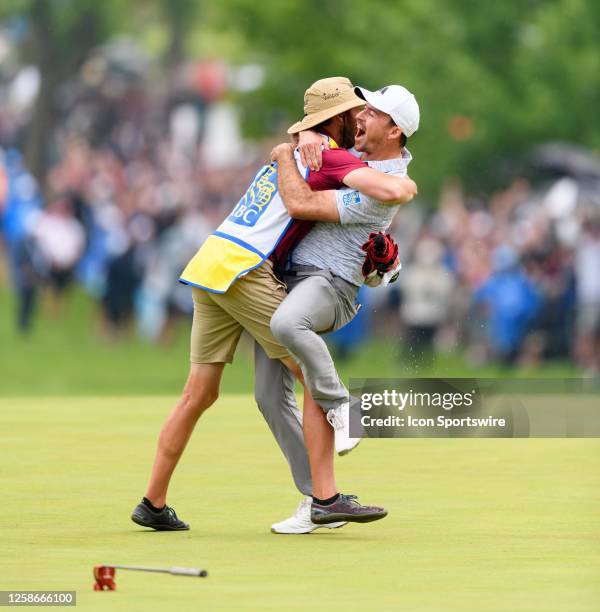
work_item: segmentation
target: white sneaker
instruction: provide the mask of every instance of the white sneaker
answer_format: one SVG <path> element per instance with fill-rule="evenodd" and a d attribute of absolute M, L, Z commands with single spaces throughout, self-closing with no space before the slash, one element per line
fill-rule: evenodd
<path fill-rule="evenodd" d="M 350 416 L 349 412 L 350 408 L 349 402 L 346 402 L 337 408 L 327 411 L 327 420 L 335 431 L 335 448 L 337 453 L 342 456 L 347 454 L 357 446 L 360 442 L 362 438 L 354 438 L 350 437 L 350 427 L 349 420 Z"/>
<path fill-rule="evenodd" d="M 318 529 L 323 527 L 331 529 L 342 527 L 348 523 L 344 522 L 338 522 L 327 524 L 316 524 L 311 521 L 311 507 L 312 501 L 311 497 L 307 497 L 302 500 L 293 516 L 281 522 L 271 525 L 271 532 L 279 534 L 303 534 L 310 533 Z"/>

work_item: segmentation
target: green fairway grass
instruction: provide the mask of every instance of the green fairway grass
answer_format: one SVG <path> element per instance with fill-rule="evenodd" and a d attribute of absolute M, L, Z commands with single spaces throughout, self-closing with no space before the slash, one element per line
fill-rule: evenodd
<path fill-rule="evenodd" d="M 301 610 L 326 606 L 339 610 L 591 611 L 600 609 L 600 440 L 591 439 L 459 439 L 367 440 L 349 456 L 337 461 L 340 489 L 359 494 L 363 502 L 384 504 L 391 513 L 381 522 L 300 536 L 272 535 L 269 524 L 289 516 L 301 498 L 292 485 L 286 465 L 249 395 L 224 395 L 204 416 L 176 473 L 169 500 L 193 529 L 185 533 L 155 533 L 133 524 L 128 517 L 143 494 L 160 425 L 175 398 L 167 396 L 15 398 L 0 399 L 2 509 L 0 513 L 0 590 L 29 589 L 76 590 L 79 610 Z M 205 579 L 117 571 L 117 592 L 93 592 L 92 567 L 98 563 L 206 567 L 211 575 Z"/>
<path fill-rule="evenodd" d="M 21 337 L 14 328 L 14 297 L 8 290 L 0 288 L 0 396 L 36 396 L 136 394 L 178 394 L 185 380 L 189 361 L 189 333 L 191 321 L 182 318 L 169 344 L 154 345 L 136 338 L 134 333 L 118 341 L 109 342 L 100 335 L 98 306 L 79 289 L 67 297 L 59 316 L 41 304 L 31 334 Z M 402 333 L 382 338 L 375 338 L 361 347 L 346 361 L 336 360 L 342 379 L 375 377 L 388 378 L 416 375 L 414 364 L 402 357 Z M 579 375 L 572 364 L 561 362 L 544 364 L 537 368 L 521 368 L 508 371 L 493 363 L 480 368 L 468 363 L 460 353 L 439 354 L 430 367 L 420 371 L 419 375 L 430 377 L 467 377 L 490 378 L 512 376 L 523 378 L 570 378 Z M 225 392 L 251 393 L 254 385 L 252 344 L 244 336 L 233 362 L 225 371 L 222 387 Z"/>

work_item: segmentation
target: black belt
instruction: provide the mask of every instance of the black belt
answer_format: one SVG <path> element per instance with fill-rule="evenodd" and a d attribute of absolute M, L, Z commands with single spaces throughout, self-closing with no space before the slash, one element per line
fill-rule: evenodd
<path fill-rule="evenodd" d="M 308 265 L 296 264 L 292 264 L 289 268 L 284 270 L 283 275 L 296 276 L 300 273 L 311 272 L 320 272 L 327 271 L 322 268 L 316 266 Z"/>
<path fill-rule="evenodd" d="M 334 281 L 338 280 L 351 287 L 354 289 L 360 289 L 360 286 L 353 283 L 332 272 L 328 269 L 324 269 L 316 266 L 297 264 L 292 264 L 288 269 L 284 270 L 283 275 L 295 277 L 305 273 L 317 273 L 322 272 L 331 276 Z"/>

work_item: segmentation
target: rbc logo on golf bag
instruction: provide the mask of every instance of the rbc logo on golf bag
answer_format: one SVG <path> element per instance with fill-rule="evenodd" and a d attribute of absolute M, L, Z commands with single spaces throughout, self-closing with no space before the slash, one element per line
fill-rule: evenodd
<path fill-rule="evenodd" d="M 276 193 L 277 193 L 277 181 L 276 166 L 269 165 L 262 168 L 256 176 L 254 180 L 244 195 L 237 204 L 228 219 L 237 224 L 249 227 L 253 227 L 264 212 Z"/>

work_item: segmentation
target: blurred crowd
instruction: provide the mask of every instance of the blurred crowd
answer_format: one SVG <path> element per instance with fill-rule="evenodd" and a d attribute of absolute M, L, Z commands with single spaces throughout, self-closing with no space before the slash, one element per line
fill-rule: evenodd
<path fill-rule="evenodd" d="M 81 138 L 70 138 L 65 142 L 60 160 L 51 167 L 48 176 L 49 197 L 44 201 L 34 179 L 24 167 L 22 155 L 14 150 L 5 151 L 3 164 L 8 186 L 3 206 L 3 233 L 13 283 L 20 296 L 18 323 L 23 332 L 30 328 L 36 287 L 43 284 L 58 296 L 75 280 L 101 302 L 108 333 L 117 333 L 136 318 L 141 334 L 153 339 L 158 339 L 167 320 L 173 314 L 190 312 L 189 291 L 177 283 L 178 274 L 206 236 L 223 218 L 254 175 L 254 166 L 209 170 L 186 162 L 165 142 L 142 148 L 128 157 L 109 147 L 95 148 Z"/>
<path fill-rule="evenodd" d="M 73 282 L 80 285 L 99 302 L 105 336 L 116 337 L 133 329 L 153 342 L 163 339 L 178 316 L 192 313 L 189 290 L 177 282 L 179 273 L 209 232 L 219 224 L 239 198 L 268 151 L 242 142 L 234 107 L 191 91 L 159 102 L 131 86 L 115 97 L 77 95 L 56 132 L 51 163 L 41 187 L 28 170 L 13 131 L 0 121 L 0 226 L 10 283 L 19 298 L 15 322 L 25 334 L 31 329 L 40 289 L 60 298 Z M 331 338 L 343 357 L 375 333 L 396 339 L 403 358 L 417 367 L 426 366 L 436 352 L 462 350 L 473 363 L 499 362 L 507 367 L 551 359 L 572 360 L 592 375 L 600 373 L 600 171 L 586 169 L 581 177 L 575 169 L 547 164 L 544 179 L 517 178 L 505 189 L 484 198 L 466 196 L 458 182 L 447 182 L 437 207 L 414 201 L 399 213 L 391 230 L 399 245 L 404 268 L 397 283 L 384 290 L 361 290 L 362 315 Z"/>
<path fill-rule="evenodd" d="M 158 341 L 178 315 L 191 313 L 189 290 L 177 283 L 179 273 L 209 232 L 221 221 L 253 177 L 260 155 L 257 149 L 242 142 L 234 106 L 219 100 L 223 82 L 220 65 L 204 65 L 185 75 L 171 96 L 156 95 L 139 87 L 141 76 L 124 80 L 104 65 L 105 76 L 87 84 L 86 73 L 100 69 L 96 66 L 83 70 L 81 79 L 72 84 L 62 119 L 53 134 L 51 162 L 45 174 L 44 184 L 40 186 L 27 168 L 21 152 L 19 126 L 25 129 L 27 109 L 12 114 L 7 104 L 0 113 L 0 229 L 12 284 L 18 295 L 17 325 L 25 333 L 31 328 L 38 290 L 43 288 L 59 299 L 74 281 L 100 302 L 104 333 L 108 338 L 129 332 L 133 323 L 142 336 Z"/>
<path fill-rule="evenodd" d="M 438 207 L 429 214 L 413 202 L 398 214 L 391 231 L 399 244 L 403 268 L 397 283 L 384 291 L 362 291 L 360 298 L 368 304 L 354 330 L 342 331 L 332 338 L 343 355 L 375 328 L 388 338 L 397 336 L 399 349 L 406 363 L 418 371 L 429 364 L 436 352 L 463 350 L 472 364 L 499 363 L 508 368 L 517 365 L 535 366 L 545 360 L 556 359 L 575 362 L 586 374 L 597 376 L 600 372 L 600 192 L 596 179 L 579 181 L 570 176 L 550 177 L 535 187 L 525 178 L 516 179 L 509 187 L 486 198 L 469 198 L 464 195 L 459 184 L 451 181 L 444 189 Z"/>

